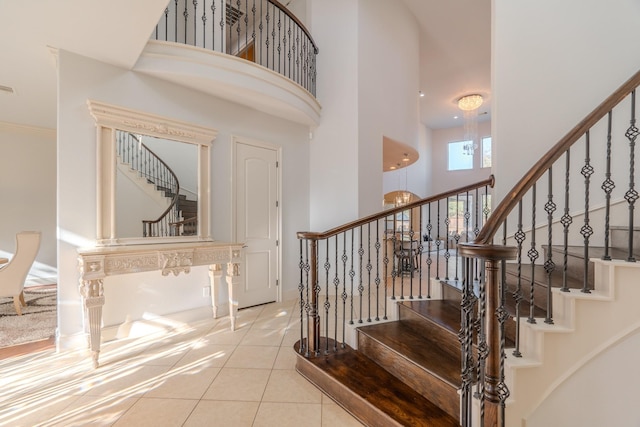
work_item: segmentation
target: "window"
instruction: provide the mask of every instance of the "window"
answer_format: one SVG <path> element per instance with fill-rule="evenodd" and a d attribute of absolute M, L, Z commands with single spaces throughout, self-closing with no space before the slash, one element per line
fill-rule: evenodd
<path fill-rule="evenodd" d="M 466 148 L 472 145 L 472 141 L 461 141 L 457 142 L 450 142 L 448 145 L 448 171 L 461 170 L 473 169 L 473 151 Z"/>
<path fill-rule="evenodd" d="M 492 166 L 492 158 L 491 154 L 492 150 L 492 141 L 491 137 L 483 137 L 482 140 L 482 160 L 481 158 L 482 163 L 481 168 L 487 168 Z"/>

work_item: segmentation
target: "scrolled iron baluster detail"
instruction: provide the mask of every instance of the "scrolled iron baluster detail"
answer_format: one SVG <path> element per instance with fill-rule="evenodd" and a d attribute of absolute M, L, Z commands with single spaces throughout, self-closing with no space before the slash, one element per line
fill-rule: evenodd
<path fill-rule="evenodd" d="M 449 279 L 449 258 L 450 260 L 449 243 L 448 232 L 450 223 L 448 209 L 448 203 L 447 205 L 447 215 L 445 218 L 444 222 L 446 233 L 445 248 L 445 252 L 443 256 L 445 259 L 445 277 L 444 279 L 448 281 Z"/>
<path fill-rule="evenodd" d="M 532 187 L 532 219 L 531 236 L 532 236 L 530 249 L 527 253 L 530 260 L 531 268 L 530 299 L 529 297 L 530 309 L 530 313 L 527 322 L 533 324 L 537 323 L 534 314 L 535 307 L 534 303 L 535 271 L 535 263 L 539 255 L 539 253 L 536 248 L 535 234 L 536 226 L 536 184 L 534 183 Z"/>
<path fill-rule="evenodd" d="M 436 243 L 436 280 L 440 280 L 440 247 L 441 243 L 440 236 L 440 201 L 438 199 L 436 209 L 436 225 L 437 235 L 435 245 Z"/>
<path fill-rule="evenodd" d="M 552 166 L 548 170 L 548 199 L 545 204 L 544 209 L 547 214 L 547 222 L 548 240 L 547 257 L 544 263 L 544 268 L 547 275 L 547 298 L 545 323 L 549 324 L 553 324 L 552 307 L 552 274 L 555 268 L 555 264 L 552 257 L 552 246 L 553 242 L 552 237 L 553 215 L 557 208 L 557 206 L 553 200 L 553 189 Z"/>
<path fill-rule="evenodd" d="M 516 260 L 517 272 L 517 283 L 515 292 L 512 294 L 515 302 L 516 335 L 515 338 L 515 348 L 512 354 L 516 357 L 522 357 L 522 353 L 520 351 L 520 305 L 524 297 L 522 290 L 522 247 L 527 235 L 523 231 L 522 216 L 523 206 L 521 200 L 518 205 L 518 217 L 517 230 L 514 236 L 514 238 L 517 244 L 517 256 Z"/>
<path fill-rule="evenodd" d="M 635 189 L 635 142 L 639 132 L 638 128 L 635 126 L 636 120 L 635 114 L 636 102 L 636 90 L 634 89 L 631 93 L 631 114 L 630 125 L 625 133 L 625 137 L 629 140 L 629 187 L 624 197 L 629 206 L 628 245 L 628 253 L 627 262 L 636 262 L 633 252 L 634 211 L 635 203 L 639 196 L 638 192 Z"/>
<path fill-rule="evenodd" d="M 300 301 L 300 345 L 298 351 L 303 354 L 305 348 L 304 339 L 304 316 L 305 300 L 304 296 L 305 284 L 304 276 L 305 268 L 305 263 L 303 255 L 303 239 L 300 239 L 299 242 L 300 257 L 298 266 L 300 271 L 300 280 L 298 286 L 299 295 Z"/>
<path fill-rule="evenodd" d="M 611 165 L 612 143 L 612 111 L 609 111 L 608 116 L 607 135 L 606 152 L 605 181 L 602 183 L 601 188 L 605 193 L 605 225 L 604 236 L 605 240 L 604 245 L 604 254 L 602 258 L 604 260 L 611 260 L 611 257 L 609 253 L 610 246 L 609 242 L 610 234 L 610 211 L 611 193 L 615 187 L 615 183 L 611 178 Z"/>
<path fill-rule="evenodd" d="M 431 277 L 432 255 L 433 243 L 432 230 L 433 226 L 431 220 L 431 202 L 428 205 L 427 231 L 427 248 L 428 246 L 426 263 L 427 265 L 427 298 L 431 299 Z"/>
<path fill-rule="evenodd" d="M 333 281 L 335 294 L 334 311 L 334 323 L 335 321 L 334 330 L 334 352 L 338 351 L 337 350 L 338 338 L 338 305 L 339 289 L 340 281 L 338 273 L 338 234 L 335 237 L 335 264 L 335 275 Z"/>
<path fill-rule="evenodd" d="M 418 229 L 419 231 L 417 251 L 418 251 L 417 264 L 415 267 L 418 271 L 418 298 L 422 300 L 422 262 L 423 244 L 423 240 L 421 235 L 422 231 L 423 212 L 422 210 L 423 206 L 420 206 L 419 221 L 419 225 Z"/>
<path fill-rule="evenodd" d="M 356 273 L 354 267 L 354 258 L 355 260 L 354 251 L 354 237 L 355 231 L 353 228 L 351 231 L 351 263 L 349 272 L 350 280 L 350 319 L 349 324 L 353 325 L 354 323 L 353 317 L 354 313 L 354 280 Z"/>
<path fill-rule="evenodd" d="M 456 195 L 456 203 L 455 214 L 456 216 L 455 221 L 456 225 L 454 238 L 455 242 L 455 254 L 456 252 L 455 260 L 455 264 L 454 279 L 456 282 L 459 280 L 458 273 L 459 268 L 458 261 L 459 257 L 458 256 L 458 250 L 461 236 L 459 230 L 459 213 L 460 209 L 459 200 L 459 195 Z"/>
<path fill-rule="evenodd" d="M 362 226 L 359 227 L 360 234 L 358 254 L 359 256 L 359 283 L 358 287 L 359 297 L 359 314 L 358 323 L 363 323 L 362 316 L 363 318 L 363 295 L 364 291 L 363 278 L 363 257 L 365 252 L 363 246 L 363 242 L 362 244 L 363 239 Z"/>
<path fill-rule="evenodd" d="M 472 348 L 473 338 L 473 314 L 475 302 L 475 298 L 469 280 L 465 280 L 463 284 L 461 306 L 461 328 L 458 334 L 458 339 L 461 345 L 461 425 L 466 426 L 471 425 L 472 405 L 472 389 L 474 378 L 475 365 L 473 359 L 473 352 Z M 466 257 L 464 262 L 468 262 Z"/>
<path fill-rule="evenodd" d="M 367 234 L 368 238 L 367 247 L 367 262 L 366 266 L 367 274 L 367 312 L 368 310 L 367 317 L 367 322 L 369 323 L 372 321 L 371 316 L 371 272 L 373 267 L 371 261 L 371 223 L 367 223 Z"/>
<path fill-rule="evenodd" d="M 376 315 L 375 320 L 378 321 L 380 320 L 379 313 L 379 290 L 381 282 L 380 275 L 380 252 L 381 244 L 379 238 L 379 221 L 376 221 L 376 241 L 374 246 L 376 251 L 376 275 L 375 279 L 376 293 L 375 292 L 376 298 Z"/>
<path fill-rule="evenodd" d="M 569 228 L 573 220 L 572 216 L 570 214 L 569 200 L 570 168 L 570 150 L 568 149 L 566 153 L 565 178 L 564 210 L 564 213 L 560 220 L 563 227 L 563 275 L 562 286 L 559 291 L 565 292 L 569 292 L 569 289 L 567 285 L 568 261 L 568 242 Z"/>
<path fill-rule="evenodd" d="M 346 252 L 347 242 L 346 237 L 347 233 L 343 231 L 343 251 L 342 255 L 343 269 L 343 279 L 342 277 L 343 288 L 341 296 L 342 302 L 343 314 L 342 318 L 346 320 L 346 301 L 348 297 L 346 290 L 346 286 L 347 278 L 346 280 L 347 270 L 347 263 L 349 259 Z M 344 320 L 342 323 L 343 328 L 342 331 L 342 336 L 343 338 L 341 347 L 345 349 L 346 343 L 345 344 L 346 330 L 346 323 Z"/>
<path fill-rule="evenodd" d="M 323 306 L 325 310 L 325 332 L 327 337 L 329 336 L 329 311 L 331 305 L 329 299 L 329 283 L 330 285 L 329 277 L 330 273 L 331 265 L 329 261 L 329 248 L 330 244 L 329 240 L 325 240 L 326 249 L 325 254 L 325 261 L 324 265 L 325 273 L 325 287 L 326 291 L 325 296 L 325 300 Z M 325 341 L 325 355 L 329 353 L 329 340 L 327 339 Z"/>
<path fill-rule="evenodd" d="M 581 173 L 584 178 L 585 190 L 585 206 L 584 223 L 580 230 L 580 234 L 583 236 L 584 246 L 583 284 L 582 293 L 590 293 L 588 282 L 589 245 L 590 236 L 593 235 L 593 229 L 590 225 L 589 211 L 590 193 L 590 177 L 594 174 L 594 169 L 590 163 L 590 133 L 588 130 L 585 135 L 585 163 L 581 170 Z"/>

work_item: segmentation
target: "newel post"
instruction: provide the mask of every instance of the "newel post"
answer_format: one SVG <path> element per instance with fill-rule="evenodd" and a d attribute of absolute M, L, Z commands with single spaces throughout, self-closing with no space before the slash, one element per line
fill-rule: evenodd
<path fill-rule="evenodd" d="M 504 306 L 503 291 L 499 276 L 499 267 L 502 261 L 516 258 L 517 248 L 499 245 L 484 245 L 472 243 L 460 244 L 460 254 L 464 257 L 482 259 L 485 264 L 485 286 L 486 294 L 484 304 L 486 308 L 486 314 L 481 312 L 479 316 L 484 317 L 485 332 L 484 337 L 485 344 L 478 342 L 478 348 L 487 348 L 484 356 L 479 350 L 479 357 L 485 357 L 484 363 L 479 364 L 484 367 L 484 373 L 479 373 L 478 379 L 485 378 L 481 388 L 484 392 L 484 398 L 481 404 L 481 416 L 484 415 L 484 427 L 505 426 L 505 401 L 510 394 L 504 380 L 504 328 L 508 315 Z M 480 307 L 484 301 L 479 301 Z M 480 336 L 479 341 L 484 338 Z"/>

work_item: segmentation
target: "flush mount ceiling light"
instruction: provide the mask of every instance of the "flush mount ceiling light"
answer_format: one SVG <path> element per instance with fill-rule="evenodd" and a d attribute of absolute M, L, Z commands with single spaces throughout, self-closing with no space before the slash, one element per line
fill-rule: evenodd
<path fill-rule="evenodd" d="M 458 106 L 461 110 L 466 111 L 472 111 L 478 109 L 482 105 L 483 101 L 483 97 L 478 94 L 472 94 L 461 97 L 458 101 Z"/>

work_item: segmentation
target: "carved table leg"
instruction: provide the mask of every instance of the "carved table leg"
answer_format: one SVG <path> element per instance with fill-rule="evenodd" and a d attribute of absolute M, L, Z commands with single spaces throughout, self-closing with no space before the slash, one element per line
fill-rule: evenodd
<path fill-rule="evenodd" d="M 103 293 L 103 283 L 102 279 L 97 279 L 93 280 L 82 280 L 80 287 L 80 292 L 84 300 L 85 319 L 88 319 L 89 329 L 89 347 L 92 353 L 93 364 L 96 369 L 99 365 L 98 360 L 99 356 L 101 340 L 102 307 L 105 303 L 105 299 Z"/>
<path fill-rule="evenodd" d="M 231 323 L 231 330 L 234 331 L 236 323 L 238 306 L 238 302 L 236 296 L 234 292 L 234 278 L 239 275 L 239 265 L 234 263 L 227 264 L 226 279 L 228 288 L 229 302 L 229 315 Z"/>
<path fill-rule="evenodd" d="M 211 298 L 213 314 L 213 318 L 218 318 L 219 307 L 218 302 L 219 289 L 220 287 L 222 273 L 221 264 L 212 264 L 209 268 L 210 283 L 211 289 Z"/>

